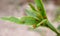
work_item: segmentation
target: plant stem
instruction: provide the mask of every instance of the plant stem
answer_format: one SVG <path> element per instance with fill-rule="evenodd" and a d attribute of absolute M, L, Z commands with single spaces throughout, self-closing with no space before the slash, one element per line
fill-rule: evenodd
<path fill-rule="evenodd" d="M 60 34 L 57 34 L 57 36 L 60 36 Z"/>
<path fill-rule="evenodd" d="M 58 35 L 60 35 L 60 33 L 48 20 L 46 26 L 56 33 Z"/>

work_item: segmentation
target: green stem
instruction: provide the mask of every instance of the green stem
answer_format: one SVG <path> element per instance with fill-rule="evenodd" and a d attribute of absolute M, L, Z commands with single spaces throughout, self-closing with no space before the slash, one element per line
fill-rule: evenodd
<path fill-rule="evenodd" d="M 57 36 L 60 36 L 60 34 L 57 34 Z"/>
<path fill-rule="evenodd" d="M 59 34 L 60 36 L 60 32 L 48 21 L 47 22 L 46 26 L 56 33 L 58 35 Z"/>

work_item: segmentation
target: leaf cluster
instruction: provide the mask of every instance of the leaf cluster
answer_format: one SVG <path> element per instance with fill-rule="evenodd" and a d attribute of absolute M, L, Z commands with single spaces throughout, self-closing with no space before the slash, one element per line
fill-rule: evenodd
<path fill-rule="evenodd" d="M 27 16 L 25 16 L 19 19 L 15 17 L 11 17 L 7 18 L 8 17 L 2 17 L 3 20 L 7 20 L 13 22 L 20 24 L 33 25 L 33 28 L 38 28 L 36 27 L 44 26 L 49 28 L 53 31 L 58 34 L 60 34 L 60 32 L 58 32 L 58 30 L 51 24 L 47 18 L 45 8 L 44 10 L 44 6 L 42 0 L 34 0 L 36 5 L 36 9 L 35 6 L 31 3 L 29 3 L 29 5 L 31 9 L 26 9 L 26 12 Z"/>

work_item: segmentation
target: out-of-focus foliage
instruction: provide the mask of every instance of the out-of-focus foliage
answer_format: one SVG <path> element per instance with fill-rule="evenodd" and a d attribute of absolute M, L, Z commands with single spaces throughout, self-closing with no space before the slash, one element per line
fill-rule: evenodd
<path fill-rule="evenodd" d="M 60 9 L 59 7 L 56 11 L 55 17 L 55 21 L 60 22 Z"/>
<path fill-rule="evenodd" d="M 59 24 L 58 29 L 60 32 L 60 26 Z"/>

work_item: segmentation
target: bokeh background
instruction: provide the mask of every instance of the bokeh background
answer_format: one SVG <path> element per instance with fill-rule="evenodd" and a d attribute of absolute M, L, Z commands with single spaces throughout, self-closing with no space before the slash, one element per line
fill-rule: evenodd
<path fill-rule="evenodd" d="M 3 20 L 0 20 L 0 36 L 56 36 L 56 34 L 52 31 L 50 29 L 44 27 L 40 27 L 35 30 L 29 30 L 30 26 L 27 26 L 27 25 L 19 25 L 20 24 L 13 23 L 8 21 L 3 21 Z M 28 4 L 29 2 L 33 3 L 34 5 L 36 4 L 34 4 L 34 0 L 0 0 L 0 19 L 1 17 L 10 17 L 10 16 L 14 16 L 15 17 L 21 18 L 21 17 L 25 16 L 26 14 L 25 14 L 25 10 L 26 8 L 29 9 L 29 5 Z M 60 0 L 43 0 L 44 6 L 46 10 L 47 15 L 50 22 L 52 23 L 52 25 L 54 25 L 55 28 L 60 29 L 59 25 L 60 26 Z M 59 27 L 59 28 L 58 28 Z M 59 31 L 60 31 L 60 30 Z"/>

